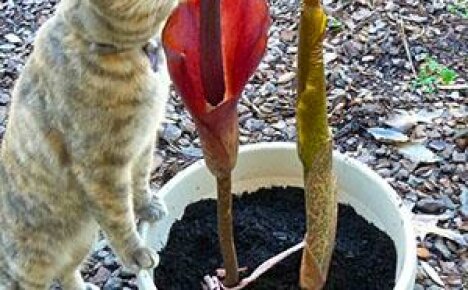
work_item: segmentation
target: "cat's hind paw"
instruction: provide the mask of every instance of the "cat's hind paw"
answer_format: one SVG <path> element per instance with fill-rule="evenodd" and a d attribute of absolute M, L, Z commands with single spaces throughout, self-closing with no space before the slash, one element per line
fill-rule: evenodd
<path fill-rule="evenodd" d="M 168 213 L 168 210 L 166 204 L 160 199 L 156 197 L 153 197 L 151 201 L 151 202 L 136 210 L 136 215 L 142 220 L 152 223 L 156 222 L 160 220 L 165 217 Z"/>

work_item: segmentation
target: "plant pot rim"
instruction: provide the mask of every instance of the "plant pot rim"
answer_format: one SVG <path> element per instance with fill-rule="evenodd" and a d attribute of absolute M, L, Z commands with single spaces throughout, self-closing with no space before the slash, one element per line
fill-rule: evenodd
<path fill-rule="evenodd" d="M 393 241 L 397 250 L 397 274 L 395 290 L 412 290 L 415 282 L 416 268 L 417 263 L 415 238 L 411 222 L 411 214 L 404 206 L 400 197 L 386 181 L 370 168 L 358 161 L 335 151 L 333 155 L 334 168 L 338 181 L 339 198 L 341 203 L 349 204 L 362 216 L 388 234 Z M 252 192 L 262 187 L 287 185 L 294 186 L 302 186 L 302 170 L 297 156 L 296 143 L 288 142 L 274 142 L 270 143 L 259 143 L 240 146 L 238 164 L 233 173 L 233 193 Z M 161 188 L 157 194 L 169 204 L 169 216 L 154 225 L 142 224 L 139 229 L 142 237 L 148 245 L 160 249 L 165 245 L 170 227 L 174 221 L 180 218 L 186 205 L 201 199 L 215 196 L 215 185 L 209 173 L 203 160 L 199 160 L 179 173 Z M 185 204 L 181 209 L 178 204 L 175 216 L 171 209 L 171 202 L 178 197 L 176 188 L 181 186 L 192 187 L 194 191 L 189 201 L 185 195 Z M 141 271 L 138 276 L 139 289 L 146 290 L 155 290 L 150 271 Z M 347 193 L 351 191 L 356 192 L 367 192 L 368 197 L 359 199 Z M 156 241 L 148 232 L 163 231 L 163 237 L 157 237 Z M 290 176 L 276 176 L 274 172 L 279 170 Z M 213 191 L 214 196 L 202 196 L 209 190 Z M 259 172 L 265 172 L 261 178 L 253 175 Z M 187 185 L 192 178 L 197 184 Z M 275 167 L 265 163 L 274 163 L 282 168 Z M 256 162 L 254 158 L 259 158 L 266 162 Z M 339 186 L 345 181 L 346 186 Z M 381 206 L 381 210 L 373 208 Z M 382 219 L 382 215 L 390 215 Z M 374 203 L 370 206 L 366 203 Z"/>

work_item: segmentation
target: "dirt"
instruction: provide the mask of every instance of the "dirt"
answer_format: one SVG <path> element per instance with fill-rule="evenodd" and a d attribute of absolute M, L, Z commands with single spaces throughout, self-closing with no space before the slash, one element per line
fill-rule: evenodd
<path fill-rule="evenodd" d="M 245 194 L 234 199 L 235 233 L 239 264 L 251 270 L 270 257 L 300 242 L 304 236 L 305 228 L 303 190 L 298 188 L 275 188 L 271 189 L 262 189 L 253 194 Z M 337 238 L 328 279 L 325 289 L 393 289 L 395 280 L 396 251 L 392 239 L 362 218 L 349 206 L 340 205 Z M 155 272 L 155 283 L 160 290 L 178 289 L 200 289 L 202 277 L 220 267 L 222 263 L 218 245 L 216 227 L 216 202 L 212 200 L 203 200 L 188 206 L 182 219 L 176 222 L 171 229 L 168 244 L 162 252 L 160 265 Z M 267 273 L 248 289 L 299 289 L 297 284 L 301 253 L 291 256 Z"/>

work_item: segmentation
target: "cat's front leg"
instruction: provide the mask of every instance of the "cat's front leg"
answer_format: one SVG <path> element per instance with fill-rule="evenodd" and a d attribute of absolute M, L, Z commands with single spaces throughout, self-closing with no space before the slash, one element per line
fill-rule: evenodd
<path fill-rule="evenodd" d="M 157 265 L 158 259 L 157 254 L 149 248 L 144 246 L 144 244 L 137 232 L 132 206 L 131 191 L 131 172 L 127 165 L 114 163 L 102 165 L 92 170 L 88 168 L 77 168 L 76 173 L 86 192 L 90 211 L 106 235 L 111 245 L 125 266 L 136 272 L 142 269 L 147 269 L 152 268 Z M 110 158 L 110 160 L 120 160 L 117 158 Z"/>
<path fill-rule="evenodd" d="M 133 190 L 133 198 L 135 213 L 141 219 L 153 223 L 163 218 L 167 213 L 167 208 L 163 200 L 156 195 L 152 193 L 149 184 L 153 158 L 153 147 L 152 144 L 147 146 L 147 147 L 139 157 L 132 170 Z"/>

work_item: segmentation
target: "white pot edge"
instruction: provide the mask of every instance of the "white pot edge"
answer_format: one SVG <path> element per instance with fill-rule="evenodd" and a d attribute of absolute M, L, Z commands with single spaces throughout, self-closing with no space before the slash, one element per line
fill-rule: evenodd
<path fill-rule="evenodd" d="M 378 227 L 388 233 L 394 241 L 397 249 L 398 258 L 397 275 L 395 290 L 413 290 L 414 286 L 417 267 L 416 246 L 411 220 L 410 212 L 404 207 L 400 198 L 390 185 L 376 173 L 366 166 L 358 161 L 339 153 L 334 152 L 334 157 L 338 179 L 348 179 L 346 183 L 353 183 L 378 186 L 380 192 L 384 193 L 385 198 L 373 202 L 385 202 L 387 206 L 382 208 L 383 211 L 393 211 L 393 215 L 397 214 L 397 221 L 391 222 L 393 227 L 398 226 L 399 239 L 391 235 L 386 229 L 382 222 L 377 216 L 369 212 L 368 207 L 356 199 L 345 194 L 339 194 L 340 202 L 351 204 L 356 211 Z M 297 156 L 295 143 L 275 142 L 244 145 L 240 147 L 238 164 L 233 174 L 233 192 L 238 193 L 248 191 L 254 191 L 260 187 L 288 185 L 295 186 L 302 186 L 302 180 L 300 164 Z M 264 178 L 249 178 L 249 172 L 240 167 L 251 168 L 249 162 L 258 167 L 259 163 L 253 160 L 251 155 L 263 154 L 263 160 L 267 160 L 274 156 L 279 153 L 287 157 L 281 165 L 293 172 L 290 176 L 279 176 L 269 177 L 268 172 Z M 185 184 L 187 179 L 196 175 L 206 178 L 201 187 L 207 187 L 195 189 L 203 192 L 215 185 L 207 170 L 204 161 L 200 160 L 180 172 L 165 185 L 158 193 L 166 202 L 170 192 L 180 184 Z M 161 240 L 156 246 L 153 240 L 148 239 L 149 232 L 161 227 L 170 227 L 175 220 L 180 218 L 181 214 L 180 209 L 178 216 L 171 216 L 171 208 L 167 221 L 157 223 L 153 225 L 143 225 L 140 229 L 141 236 L 147 243 L 156 248 L 161 248 Z M 138 276 L 139 289 L 146 290 L 155 290 L 156 288 L 153 283 L 151 271 L 141 271 Z M 197 196 L 190 203 L 209 196 Z M 365 178 L 359 183 L 355 181 L 356 176 Z M 259 170 L 271 171 L 276 169 L 267 167 Z M 346 174 L 339 169 L 347 168 Z M 380 213 L 380 209 L 373 212 Z M 273 151 L 275 155 L 270 155 Z M 352 173 L 348 169 L 353 169 Z M 239 178 L 243 182 L 238 182 Z"/>

